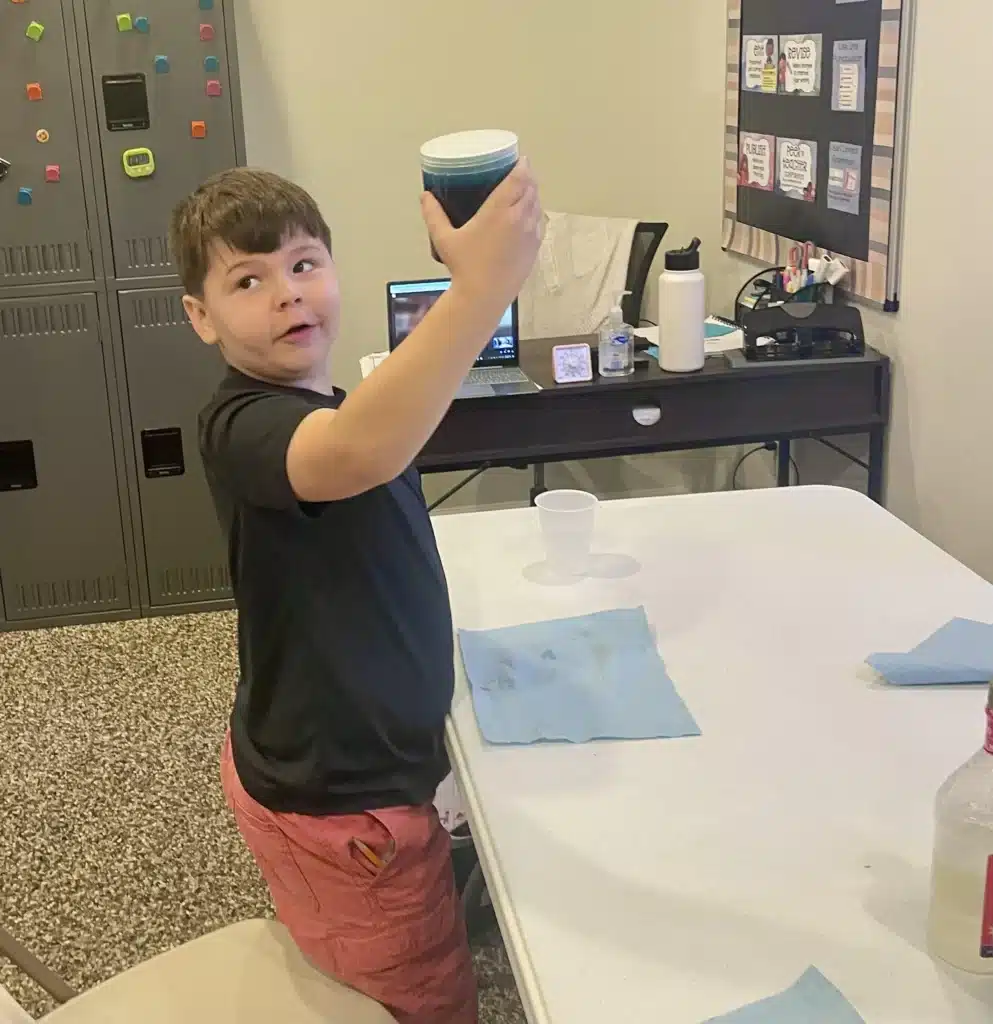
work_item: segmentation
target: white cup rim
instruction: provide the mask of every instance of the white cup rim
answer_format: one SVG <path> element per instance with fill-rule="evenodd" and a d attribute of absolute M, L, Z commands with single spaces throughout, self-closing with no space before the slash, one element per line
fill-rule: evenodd
<path fill-rule="evenodd" d="M 497 129 L 470 130 L 437 137 L 423 144 L 420 152 L 422 160 L 432 164 L 484 160 L 517 152 L 519 143 L 515 133 Z"/>
<path fill-rule="evenodd" d="M 600 500 L 592 493 L 579 489 L 570 489 L 566 488 L 546 491 L 535 499 L 536 506 L 543 511 L 556 512 L 584 512 L 596 508 Z M 556 498 L 576 499 L 576 504 L 568 504 L 564 507 L 555 505 Z"/>

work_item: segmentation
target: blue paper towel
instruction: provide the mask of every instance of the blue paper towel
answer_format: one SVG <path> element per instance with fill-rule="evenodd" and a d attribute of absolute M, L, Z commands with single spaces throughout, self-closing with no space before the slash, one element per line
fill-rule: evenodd
<path fill-rule="evenodd" d="M 981 683 L 988 684 L 993 678 L 993 625 L 956 617 L 908 653 L 880 653 L 871 655 L 866 661 L 889 682 L 898 685 L 924 685 Z"/>
<path fill-rule="evenodd" d="M 547 621 L 487 631 L 459 630 L 460 645 L 480 730 L 489 743 L 524 744 L 545 740 L 583 742 L 595 739 L 638 739 L 700 735 L 700 731 L 669 678 L 656 646 L 643 608 L 614 610 L 576 618 Z"/>
<path fill-rule="evenodd" d="M 811 967 L 796 984 L 784 992 L 709 1021 L 705 1024 L 865 1024 L 864 1020 L 839 991 L 815 968 Z"/>

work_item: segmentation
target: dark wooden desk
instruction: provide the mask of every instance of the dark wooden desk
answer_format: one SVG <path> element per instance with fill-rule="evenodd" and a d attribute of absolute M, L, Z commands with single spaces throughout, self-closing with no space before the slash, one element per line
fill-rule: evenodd
<path fill-rule="evenodd" d="M 495 466 L 538 466 L 551 462 L 768 442 L 778 443 L 778 482 L 789 484 L 790 441 L 800 438 L 826 438 L 856 434 L 869 434 L 868 493 L 872 500 L 881 501 L 884 464 L 884 443 L 890 405 L 890 359 L 871 349 L 861 358 L 733 366 L 725 355 L 709 357 L 703 371 L 689 375 L 663 373 L 655 362 L 629 377 L 576 385 L 556 386 L 552 374 L 551 348 L 569 338 L 522 343 L 522 367 L 545 390 L 526 395 L 456 401 L 416 462 L 424 473 Z M 657 424 L 642 427 L 635 419 L 635 410 L 653 407 L 662 411 Z"/>

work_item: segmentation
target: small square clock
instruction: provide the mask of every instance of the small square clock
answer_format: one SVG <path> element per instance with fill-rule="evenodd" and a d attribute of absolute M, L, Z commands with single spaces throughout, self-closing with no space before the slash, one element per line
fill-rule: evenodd
<path fill-rule="evenodd" d="M 591 349 L 589 343 L 575 343 L 555 346 L 552 353 L 553 357 L 554 380 L 559 384 L 590 382 L 593 378 L 593 370 Z"/>

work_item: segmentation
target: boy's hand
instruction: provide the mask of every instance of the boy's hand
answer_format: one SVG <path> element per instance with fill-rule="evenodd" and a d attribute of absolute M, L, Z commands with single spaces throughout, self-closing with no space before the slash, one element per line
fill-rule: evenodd
<path fill-rule="evenodd" d="M 489 197 L 476 215 L 462 228 L 454 229 L 438 200 L 426 191 L 422 198 L 423 215 L 436 250 L 451 273 L 453 283 L 474 297 L 481 296 L 495 297 L 506 306 L 516 299 L 532 270 L 540 248 L 545 223 L 537 185 L 526 160 L 521 160 L 517 166 Z"/>

